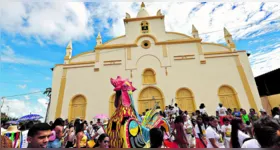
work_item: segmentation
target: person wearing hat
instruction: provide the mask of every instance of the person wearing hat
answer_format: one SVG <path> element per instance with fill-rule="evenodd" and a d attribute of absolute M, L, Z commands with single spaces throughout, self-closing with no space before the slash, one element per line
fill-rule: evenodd
<path fill-rule="evenodd" d="M 267 113 L 265 109 L 261 108 L 260 111 L 261 115 L 260 118 L 263 118 L 267 116 Z"/>
<path fill-rule="evenodd" d="M 18 130 L 16 125 L 13 125 L 9 126 L 7 130 L 4 132 L 3 132 L 5 136 L 7 136 L 12 142 L 12 148 L 20 148 L 21 135 L 21 131 Z"/>

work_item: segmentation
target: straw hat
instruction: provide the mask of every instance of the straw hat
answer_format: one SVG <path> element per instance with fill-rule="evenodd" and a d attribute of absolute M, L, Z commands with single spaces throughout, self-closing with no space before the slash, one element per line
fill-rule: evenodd
<path fill-rule="evenodd" d="M 105 125 L 109 124 L 108 123 L 108 120 L 104 120 L 103 123 Z"/>
<path fill-rule="evenodd" d="M 17 128 L 17 126 L 15 125 L 11 125 L 13 126 L 9 126 L 7 130 L 5 131 L 9 133 L 10 132 L 20 132 Z"/>

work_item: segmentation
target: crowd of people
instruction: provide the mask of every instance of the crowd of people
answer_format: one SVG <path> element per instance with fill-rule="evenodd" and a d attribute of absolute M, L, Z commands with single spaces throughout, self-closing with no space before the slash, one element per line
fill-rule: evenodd
<path fill-rule="evenodd" d="M 250 109 L 248 115 L 246 110 L 234 108 L 234 110 L 225 107 L 220 103 L 216 110 L 216 116 L 212 116 L 208 115 L 205 104 L 201 104 L 198 110 L 189 114 L 187 111 L 182 111 L 176 103 L 174 106 L 166 106 L 165 110 L 160 111 L 160 115 L 166 119 L 169 123 L 171 128 L 170 133 L 166 133 L 165 128 L 154 128 L 150 129 L 150 147 L 153 148 L 280 148 L 280 111 L 279 107 L 272 108 L 272 116 L 269 116 L 264 109 L 261 109 L 259 115 L 254 109 Z M 90 121 L 89 123 L 85 120 L 77 119 L 69 122 L 67 119 L 57 118 L 54 122 L 44 123 L 34 123 L 30 121 L 18 128 L 21 133 L 23 142 L 19 144 L 18 148 L 110 148 L 110 138 L 106 133 L 108 120 L 102 120 L 98 119 L 97 122 Z M 17 144 L 9 142 L 9 138 L 2 135 L 2 147 L 11 148 Z M 145 119 L 145 112 L 140 116 Z"/>

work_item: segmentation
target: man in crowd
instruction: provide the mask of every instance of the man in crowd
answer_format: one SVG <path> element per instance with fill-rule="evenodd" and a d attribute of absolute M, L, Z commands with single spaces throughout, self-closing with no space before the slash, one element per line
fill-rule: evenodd
<path fill-rule="evenodd" d="M 49 138 L 51 134 L 51 126 L 46 123 L 38 123 L 40 124 L 35 124 L 30 130 L 29 128 L 28 135 L 28 139 L 27 137 L 28 144 L 28 148 L 46 148 L 49 141 Z"/>

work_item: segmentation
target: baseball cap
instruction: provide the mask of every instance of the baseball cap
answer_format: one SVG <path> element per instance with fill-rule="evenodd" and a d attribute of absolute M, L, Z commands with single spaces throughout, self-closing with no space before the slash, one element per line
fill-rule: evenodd
<path fill-rule="evenodd" d="M 266 109 L 265 111 L 262 107 L 260 110 L 260 112 L 266 112 Z"/>

